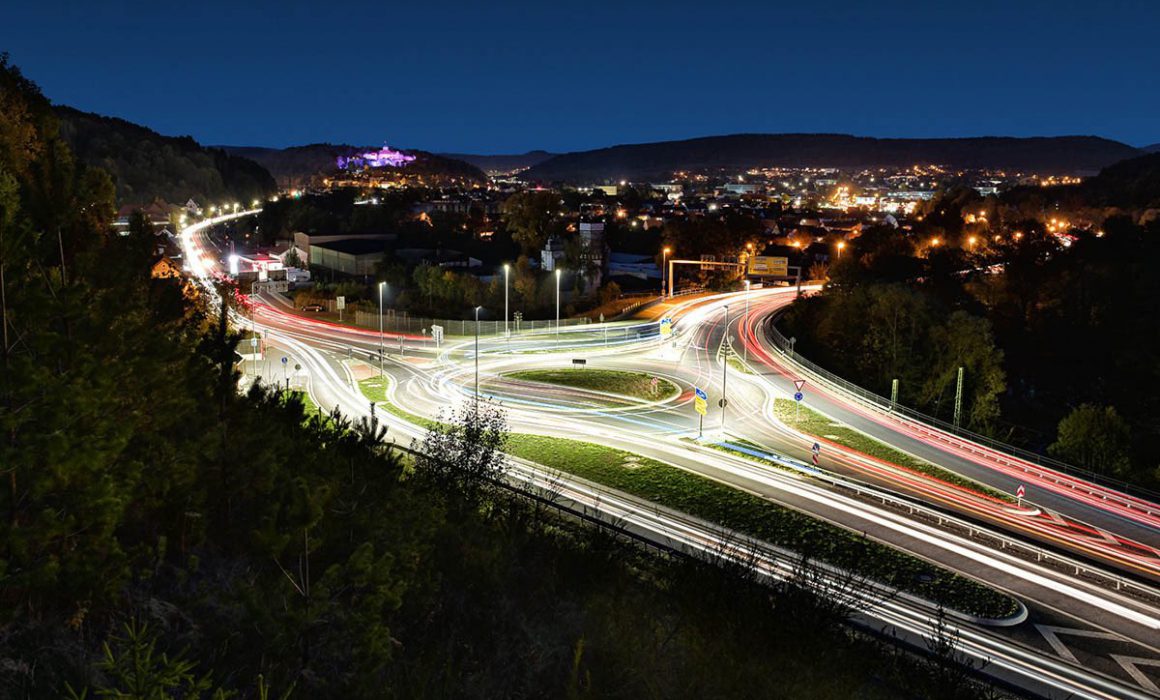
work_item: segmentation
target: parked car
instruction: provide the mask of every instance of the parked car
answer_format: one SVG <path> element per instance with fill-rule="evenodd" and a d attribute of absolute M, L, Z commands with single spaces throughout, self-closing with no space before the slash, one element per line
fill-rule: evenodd
<path fill-rule="evenodd" d="M 324 311 L 324 307 L 320 304 L 308 304 L 301 307 L 302 311 L 315 312 L 320 312 Z"/>

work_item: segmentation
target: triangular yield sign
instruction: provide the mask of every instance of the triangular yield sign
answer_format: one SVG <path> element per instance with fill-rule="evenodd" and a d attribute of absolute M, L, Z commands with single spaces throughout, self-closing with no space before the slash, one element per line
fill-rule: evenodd
<path fill-rule="evenodd" d="M 799 392 L 803 388 L 806 382 L 805 380 L 799 380 L 794 380 L 795 389 Z"/>

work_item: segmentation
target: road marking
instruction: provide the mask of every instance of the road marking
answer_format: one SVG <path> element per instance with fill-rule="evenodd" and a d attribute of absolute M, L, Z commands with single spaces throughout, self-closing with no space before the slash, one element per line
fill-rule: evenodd
<path fill-rule="evenodd" d="M 1060 640 L 1059 635 L 1065 635 L 1090 638 L 1101 639 L 1131 643 L 1131 641 L 1121 636 L 1109 633 L 1075 628 L 1070 628 L 1035 624 L 1034 626 L 1059 656 L 1074 663 L 1080 663 L 1078 659 L 1064 643 Z"/>
<path fill-rule="evenodd" d="M 1160 660 L 1148 658 L 1124 656 L 1114 654 L 1110 654 L 1111 658 L 1121 665 L 1128 674 L 1142 687 L 1146 690 L 1156 693 L 1160 693 L 1160 688 L 1140 670 L 1139 666 L 1151 666 L 1160 667 Z"/>

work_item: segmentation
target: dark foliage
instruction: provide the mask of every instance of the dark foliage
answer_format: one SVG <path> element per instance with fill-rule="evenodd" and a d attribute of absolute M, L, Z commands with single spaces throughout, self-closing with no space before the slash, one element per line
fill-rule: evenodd
<path fill-rule="evenodd" d="M 82 112 L 68 107 L 57 107 L 55 111 L 60 123 L 61 135 L 81 162 L 109 173 L 116 184 L 118 202 L 133 204 L 146 204 L 158 198 L 173 203 L 183 203 L 191 197 L 201 203 L 230 200 L 245 202 L 265 198 L 276 190 L 275 182 L 264 168 L 251 160 L 230 154 L 220 149 L 203 147 L 190 137 L 167 137 L 141 126 L 120 119 Z"/>

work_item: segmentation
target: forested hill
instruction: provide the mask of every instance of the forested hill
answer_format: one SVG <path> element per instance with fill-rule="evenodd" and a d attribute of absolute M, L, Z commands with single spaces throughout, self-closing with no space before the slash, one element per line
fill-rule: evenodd
<path fill-rule="evenodd" d="M 262 166 L 248 159 L 227 153 L 220 149 L 204 147 L 190 137 L 169 137 L 125 120 L 88 113 L 64 106 L 53 108 L 60 123 L 60 133 L 79 159 L 89 165 L 102 168 L 114 178 L 118 203 L 125 204 L 145 204 L 159 198 L 172 203 L 181 203 L 191 198 L 201 202 L 221 200 L 249 201 L 265 197 L 276 190 L 275 181 Z"/>
<path fill-rule="evenodd" d="M 960 168 L 990 168 L 1059 174 L 1095 171 L 1115 162 L 1140 155 L 1140 150 L 1126 144 L 1092 136 L 1040 137 L 1026 138 L 998 137 L 931 139 L 882 139 L 836 134 L 743 134 L 631 145 L 558 155 L 528 169 L 523 176 L 537 181 L 599 181 L 663 177 L 675 171 L 761 167 L 834 167 L 838 168 L 901 167 L 918 164 L 937 164 Z"/>
<path fill-rule="evenodd" d="M 521 154 L 482 155 L 472 154 L 446 153 L 439 154 L 445 157 L 464 161 L 490 173 L 504 173 L 521 171 L 543 162 L 557 155 L 543 150 L 534 150 Z"/>
<path fill-rule="evenodd" d="M 337 158 L 352 156 L 362 152 L 376 150 L 380 147 L 361 147 L 344 144 L 320 143 L 281 149 L 256 147 L 222 146 L 224 150 L 232 154 L 254 160 L 268 169 L 281 187 L 293 187 L 305 184 L 317 176 L 335 172 Z M 484 184 L 488 178 L 478 167 L 458 159 L 415 150 L 405 150 L 407 154 L 415 156 L 416 160 L 404 166 L 408 174 L 437 178 L 451 178 Z"/>
<path fill-rule="evenodd" d="M 1128 209 L 1160 208 L 1160 152 L 1155 152 L 1111 165 L 1100 172 L 1098 176 L 1086 180 L 1079 186 L 1090 205 L 1122 207 Z"/>

